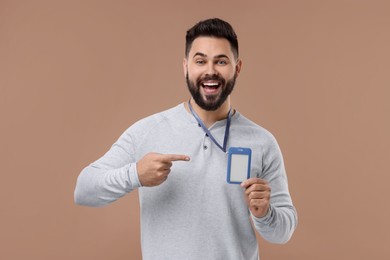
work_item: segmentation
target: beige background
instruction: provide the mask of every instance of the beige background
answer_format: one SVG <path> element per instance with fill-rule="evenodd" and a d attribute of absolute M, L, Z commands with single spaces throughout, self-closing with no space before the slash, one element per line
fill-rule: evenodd
<path fill-rule="evenodd" d="M 107 207 L 98 209 L 75 206 L 72 201 L 75 181 L 82 168 L 102 155 L 127 127 L 139 119 L 187 100 L 188 96 L 181 66 L 183 56 L 185 31 L 197 21 L 211 17 L 220 17 L 230 22 L 237 31 L 244 65 L 232 99 L 235 108 L 275 134 L 284 153 L 292 197 L 299 213 L 299 227 L 288 245 L 272 245 L 259 238 L 262 260 L 297 259 L 301 260 L 358 259 L 390 259 L 389 163 L 390 159 L 390 1 L 373 0 L 225 1 L 92 1 L 44 1 L 0 0 L 0 124 L 1 129 L 0 236 L 0 260 L 39 259 L 140 259 L 139 214 L 137 191 Z"/>

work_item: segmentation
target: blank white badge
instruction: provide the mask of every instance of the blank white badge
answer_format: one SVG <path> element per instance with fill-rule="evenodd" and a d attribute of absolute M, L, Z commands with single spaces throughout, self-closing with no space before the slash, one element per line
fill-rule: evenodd
<path fill-rule="evenodd" d="M 232 154 L 231 157 L 230 182 L 242 182 L 246 180 L 247 180 L 249 159 L 249 155 L 245 154 Z"/>

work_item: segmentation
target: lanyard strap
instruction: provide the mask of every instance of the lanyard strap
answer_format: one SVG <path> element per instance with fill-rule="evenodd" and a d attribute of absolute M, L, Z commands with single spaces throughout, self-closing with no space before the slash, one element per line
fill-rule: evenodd
<path fill-rule="evenodd" d="M 202 128 L 206 135 L 210 137 L 213 142 L 224 152 L 226 153 L 226 149 L 229 133 L 231 118 L 231 108 L 229 109 L 226 126 L 225 131 L 223 146 L 220 145 L 216 140 L 200 118 L 197 114 L 193 109 L 192 106 L 189 100 L 188 105 L 192 114 Z"/>

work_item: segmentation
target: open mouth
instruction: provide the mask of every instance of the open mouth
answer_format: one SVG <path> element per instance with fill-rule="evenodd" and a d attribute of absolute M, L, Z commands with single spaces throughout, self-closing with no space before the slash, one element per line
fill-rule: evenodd
<path fill-rule="evenodd" d="M 213 94 L 218 93 L 219 89 L 220 85 L 221 87 L 221 82 L 215 81 L 208 81 L 206 82 L 202 82 L 201 85 L 203 89 L 206 94 Z"/>

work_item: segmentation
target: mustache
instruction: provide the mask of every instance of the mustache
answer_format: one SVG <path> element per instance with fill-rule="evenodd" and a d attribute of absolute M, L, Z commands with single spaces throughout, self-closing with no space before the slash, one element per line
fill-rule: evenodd
<path fill-rule="evenodd" d="M 225 84 L 225 82 L 224 78 L 221 77 L 217 75 L 213 75 L 211 76 L 205 76 L 197 80 L 198 85 L 199 84 L 203 81 L 208 81 L 212 80 L 219 81 L 223 84 Z"/>

